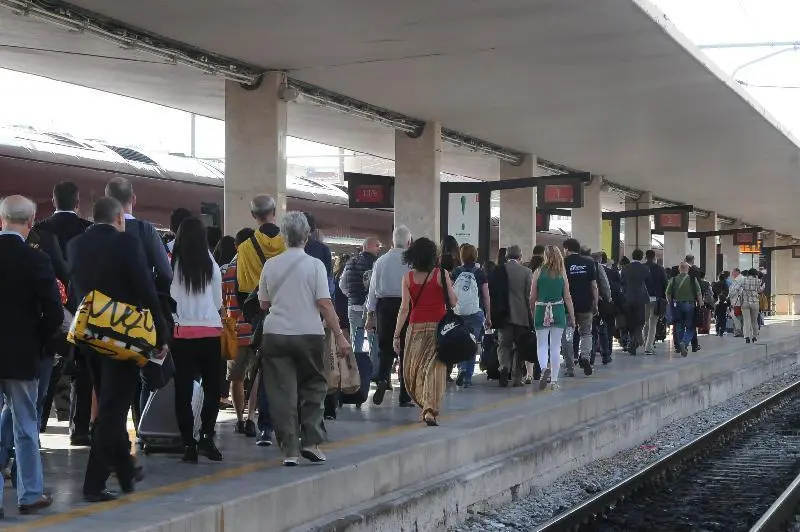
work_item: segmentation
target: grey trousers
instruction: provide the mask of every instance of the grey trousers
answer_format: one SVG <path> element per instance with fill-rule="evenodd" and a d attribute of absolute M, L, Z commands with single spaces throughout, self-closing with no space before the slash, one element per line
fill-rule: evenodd
<path fill-rule="evenodd" d="M 269 403 L 269 408 L 278 442 L 285 457 L 299 457 L 302 437 L 302 447 L 318 445 L 325 439 L 323 424 L 323 404 L 327 393 L 328 387 L 324 372 L 324 335 L 300 335 L 296 336 L 265 334 L 263 340 L 262 369 L 263 379 Z"/>
<path fill-rule="evenodd" d="M 579 312 L 575 314 L 577 333 L 580 337 L 579 346 L 579 357 L 589 360 L 592 348 L 592 331 L 593 315 L 591 312 L 583 313 Z M 573 340 L 567 340 L 567 335 L 562 336 L 562 352 L 567 369 L 574 369 L 574 345 Z"/>
<path fill-rule="evenodd" d="M 521 378 L 521 372 L 523 361 L 518 355 L 518 350 L 516 345 L 520 338 L 528 333 L 530 328 L 516 325 L 508 325 L 498 330 L 498 357 L 501 370 L 511 370 L 511 377 L 514 382 L 518 382 Z"/>

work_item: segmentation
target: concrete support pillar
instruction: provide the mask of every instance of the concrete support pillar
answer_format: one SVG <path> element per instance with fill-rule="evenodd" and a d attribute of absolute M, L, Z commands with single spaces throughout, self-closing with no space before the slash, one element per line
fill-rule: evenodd
<path fill-rule="evenodd" d="M 395 166 L 394 219 L 395 225 L 407 225 L 415 238 L 424 236 L 432 239 L 438 244 L 440 240 L 440 178 L 442 149 L 441 126 L 437 123 L 427 123 L 420 137 L 412 138 L 402 131 L 395 131 Z"/>
<path fill-rule="evenodd" d="M 224 234 L 233 234 L 241 228 L 254 226 L 255 222 L 250 214 L 249 205 L 251 198 L 257 194 L 269 194 L 275 198 L 279 217 L 286 209 L 286 144 L 287 116 L 286 103 L 278 97 L 283 77 L 281 73 L 269 73 L 264 75 L 263 81 L 259 88 L 254 90 L 245 90 L 236 82 L 226 81 L 225 90 L 225 157 L 224 208 Z"/>
<path fill-rule="evenodd" d="M 536 219 L 537 191 L 535 187 L 530 189 L 513 189 L 500 191 L 499 247 L 508 247 L 512 245 L 518 245 L 522 250 L 524 257 L 529 258 L 536 243 Z M 527 155 L 521 165 L 516 166 L 504 161 L 500 161 L 500 179 L 510 179 L 534 177 L 538 175 L 537 160 L 535 156 Z"/>
<path fill-rule="evenodd" d="M 584 206 L 581 208 L 572 209 L 571 216 L 572 236 L 580 242 L 582 246 L 588 246 L 593 252 L 601 249 L 602 218 L 601 199 L 602 176 L 592 176 L 591 182 L 584 186 Z"/>
<path fill-rule="evenodd" d="M 735 240 L 733 235 L 724 235 L 720 237 L 721 248 L 721 252 L 723 256 L 723 269 L 727 271 L 731 271 L 735 268 L 739 268 L 740 261 L 739 258 L 740 254 L 738 245 L 734 244 Z M 741 223 L 737 221 L 728 228 L 737 228 L 741 227 Z"/>
<path fill-rule="evenodd" d="M 679 264 L 683 262 L 689 250 L 689 244 L 687 232 L 664 232 L 664 237 L 663 262 L 664 266 L 668 268 Z"/>
<path fill-rule="evenodd" d="M 628 218 L 624 219 L 624 232 L 625 254 L 629 259 L 633 250 L 638 248 L 646 251 L 652 247 L 651 224 L 651 216 L 646 217 Z M 637 199 L 626 199 L 625 204 L 625 210 L 651 209 L 652 195 L 650 192 L 645 192 Z"/>
<path fill-rule="evenodd" d="M 722 270 L 717 264 L 717 244 L 716 246 L 717 237 L 709 237 L 705 239 L 705 257 L 697 257 L 702 267 L 706 273 L 706 277 L 709 281 L 713 281 Z M 717 231 L 717 216 L 715 212 L 711 212 L 708 217 L 702 217 L 698 216 L 696 219 L 696 232 Z"/>

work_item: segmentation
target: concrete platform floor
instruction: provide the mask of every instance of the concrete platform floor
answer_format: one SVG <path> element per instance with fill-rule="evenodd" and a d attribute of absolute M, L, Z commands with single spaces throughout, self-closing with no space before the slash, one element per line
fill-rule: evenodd
<path fill-rule="evenodd" d="M 365 459 L 402 450 L 420 442 L 446 438 L 522 409 L 543 409 L 605 390 L 655 372 L 667 372 L 709 357 L 727 353 L 745 346 L 743 339 L 728 336 L 721 338 L 704 336 L 700 339 L 703 350 L 684 359 L 672 353 L 670 344 L 658 344 L 656 356 L 629 356 L 615 349 L 613 364 L 605 367 L 598 363 L 593 376 L 585 377 L 579 369 L 577 378 L 561 379 L 562 389 L 557 392 L 540 392 L 536 386 L 502 389 L 482 375 L 475 375 L 473 388 L 461 389 L 452 384 L 448 385 L 440 428 L 425 428 L 418 422 L 419 410 L 398 408 L 396 392 L 387 394 L 384 404 L 378 408 L 368 401 L 360 411 L 349 405 L 340 410 L 338 420 L 326 423 L 331 442 L 324 446 L 329 461 L 322 465 L 306 465 L 291 469 L 281 467 L 277 447 L 258 448 L 252 439 L 233 433 L 233 414 L 222 411 L 218 427 L 218 442 L 225 461 L 216 464 L 202 459 L 198 465 L 183 464 L 177 455 L 151 455 L 138 457 L 148 472 L 146 480 L 138 486 L 137 492 L 110 503 L 88 505 L 81 500 L 81 486 L 88 452 L 88 448 L 69 448 L 66 424 L 54 422 L 41 439 L 46 485 L 54 493 L 55 505 L 37 516 L 17 516 L 15 492 L 7 481 L 4 503 L 6 518 L 0 521 L 0 530 L 87 531 L 136 530 L 217 504 L 314 477 L 329 470 L 356 465 Z M 770 319 L 762 332 L 763 343 L 770 343 L 800 335 L 800 323 L 792 317 Z M 271 509 L 276 512 L 303 510 L 284 506 Z M 297 505 L 312 505 L 314 501 L 293 501 Z M 118 489 L 112 477 L 109 489 Z M 229 529 L 245 532 L 241 527 Z"/>

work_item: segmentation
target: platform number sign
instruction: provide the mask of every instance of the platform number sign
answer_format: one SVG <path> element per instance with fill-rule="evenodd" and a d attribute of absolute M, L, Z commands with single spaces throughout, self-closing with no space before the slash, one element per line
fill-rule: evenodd
<path fill-rule="evenodd" d="M 687 232 L 689 224 L 689 215 L 688 211 L 676 211 L 672 212 L 667 212 L 659 213 L 654 215 L 654 230 L 657 232 Z"/>
<path fill-rule="evenodd" d="M 543 182 L 538 185 L 537 198 L 539 208 L 579 208 L 583 206 L 583 183 L 581 180 L 571 179 L 566 181 L 556 180 L 552 182 Z"/>
<path fill-rule="evenodd" d="M 386 176 L 346 172 L 344 175 L 348 185 L 349 208 L 394 208 L 394 178 Z"/>

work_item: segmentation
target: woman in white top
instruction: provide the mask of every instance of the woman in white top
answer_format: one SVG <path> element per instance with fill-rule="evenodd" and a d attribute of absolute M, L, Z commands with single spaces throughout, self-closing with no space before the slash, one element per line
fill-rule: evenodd
<path fill-rule="evenodd" d="M 174 339 L 171 349 L 176 371 L 174 378 L 175 392 L 175 411 L 184 446 L 183 462 L 197 463 L 199 454 L 213 461 L 222 461 L 222 456 L 214 442 L 215 426 L 219 409 L 221 370 L 221 320 L 219 312 L 222 304 L 221 274 L 208 249 L 205 228 L 199 218 L 191 217 L 183 221 L 178 230 L 172 255 L 174 273 L 171 288 L 171 297 L 176 303 Z M 204 398 L 201 415 L 202 423 L 199 441 L 194 439 L 194 418 L 192 407 L 194 380 L 197 375 L 201 376 Z"/>
<path fill-rule="evenodd" d="M 335 337 L 338 355 L 345 356 L 350 353 L 350 346 L 339 325 L 339 320 L 332 304 L 325 267 L 321 261 L 306 254 L 304 250 L 311 229 L 304 214 L 299 212 L 287 212 L 281 222 L 281 232 L 287 247 L 285 252 L 266 261 L 261 273 L 258 295 L 262 308 L 269 310 L 263 324 L 262 365 L 263 380 L 276 435 L 284 457 L 283 463 L 287 466 L 297 466 L 300 455 L 313 462 L 325 461 L 325 456 L 319 448 L 324 436 L 322 432 L 323 410 L 322 406 L 328 390 L 323 361 L 325 335 L 320 313 Z"/>

